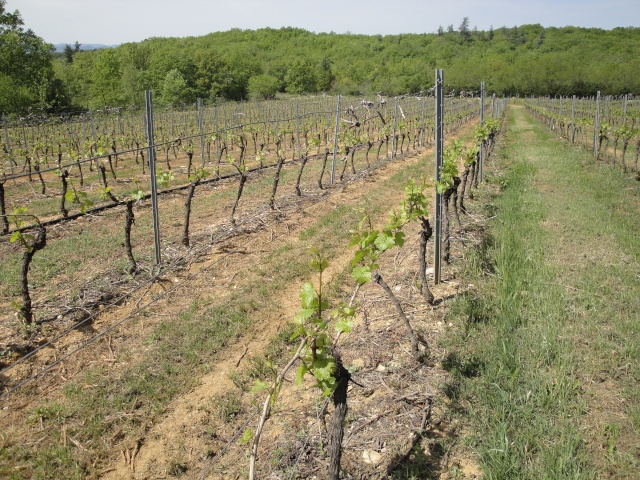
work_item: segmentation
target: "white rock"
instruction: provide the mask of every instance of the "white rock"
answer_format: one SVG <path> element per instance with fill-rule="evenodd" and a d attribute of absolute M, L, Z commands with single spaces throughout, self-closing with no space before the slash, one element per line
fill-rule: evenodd
<path fill-rule="evenodd" d="M 376 465 L 381 462 L 382 456 L 382 455 L 372 450 L 364 450 L 362 456 L 364 460 L 364 462 L 368 464 Z"/>

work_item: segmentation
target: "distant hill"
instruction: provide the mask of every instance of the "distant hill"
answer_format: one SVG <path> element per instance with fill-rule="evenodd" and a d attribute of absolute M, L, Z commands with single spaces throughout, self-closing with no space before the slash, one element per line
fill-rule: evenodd
<path fill-rule="evenodd" d="M 110 48 L 114 48 L 118 46 L 118 45 L 91 44 L 80 44 L 80 50 L 84 51 L 95 50 Z M 67 44 L 62 43 L 60 44 L 54 44 L 55 52 L 59 53 L 63 52 L 65 47 Z M 68 44 L 74 48 L 75 42 Z"/>
<path fill-rule="evenodd" d="M 640 94 L 640 27 L 624 27 L 608 30 L 573 27 L 545 27 L 536 24 L 480 31 L 463 28 L 434 34 L 362 35 L 311 32 L 296 28 L 245 30 L 234 29 L 196 37 L 174 38 L 153 37 L 141 42 L 123 44 L 104 55 L 103 50 L 80 52 L 70 63 L 59 53 L 57 72 L 68 90 L 73 104 L 91 108 L 142 103 L 142 91 L 152 90 L 167 103 L 195 103 L 197 98 L 210 99 L 222 98 L 235 100 L 273 96 L 279 92 L 295 94 L 324 92 L 363 96 L 379 92 L 387 97 L 429 90 L 433 85 L 435 68 L 444 68 L 447 92 L 477 92 L 484 81 L 488 94 L 505 95 L 592 96 L 599 91 L 604 95 Z"/>

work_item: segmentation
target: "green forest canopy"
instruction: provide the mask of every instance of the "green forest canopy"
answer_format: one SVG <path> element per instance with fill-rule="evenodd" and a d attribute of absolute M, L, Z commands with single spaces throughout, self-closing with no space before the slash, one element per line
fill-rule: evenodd
<path fill-rule="evenodd" d="M 0 113 L 11 113 L 20 112 L 31 106 L 47 106 L 53 109 L 59 109 L 69 105 L 71 99 L 64 97 L 64 87 L 60 79 L 55 76 L 53 65 L 53 50 L 51 45 L 47 44 L 31 30 L 25 30 L 23 21 L 18 11 L 12 13 L 5 10 L 5 0 L 0 0 Z"/>
<path fill-rule="evenodd" d="M 191 103 L 197 98 L 238 100 L 249 98 L 269 98 L 280 92 L 299 94 L 322 92 L 362 95 L 380 92 L 387 96 L 427 90 L 434 85 L 434 69 L 445 69 L 445 82 L 449 89 L 475 91 L 484 80 L 488 91 L 500 95 L 594 95 L 598 89 L 604 94 L 640 93 L 640 28 L 590 29 L 573 27 L 545 28 L 539 25 L 529 25 L 485 31 L 469 30 L 466 17 L 457 30 L 451 28 L 434 34 L 365 35 L 310 32 L 296 28 L 245 30 L 234 29 L 198 37 L 174 38 L 151 38 L 141 42 L 124 44 L 116 48 L 85 52 L 68 50 L 62 54 L 54 54 L 50 46 L 31 33 L 0 25 L 3 44 L 5 35 L 32 36 L 42 42 L 37 51 L 42 58 L 40 70 L 21 83 L 20 75 L 29 70 L 2 68 L 0 72 L 0 110 L 13 114 L 26 105 L 4 100 L 1 91 L 8 85 L 25 85 L 26 104 L 47 108 L 141 105 L 146 88 L 152 90 L 157 101 L 166 104 Z M 6 66 L 7 50 L 3 46 L 0 50 L 0 65 Z M 4 14 L 4 1 L 0 0 L 0 14 Z M 32 56 L 31 49 L 25 58 Z"/>

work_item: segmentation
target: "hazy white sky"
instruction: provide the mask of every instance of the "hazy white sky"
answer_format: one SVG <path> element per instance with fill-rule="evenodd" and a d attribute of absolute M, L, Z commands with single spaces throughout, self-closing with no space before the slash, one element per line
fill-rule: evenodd
<path fill-rule="evenodd" d="M 464 17 L 469 17 L 471 26 L 483 30 L 494 27 L 539 23 L 544 26 L 574 26 L 610 29 L 617 26 L 640 26 L 640 0 L 441 0 L 437 2 L 432 0 L 164 0 L 7 0 L 6 7 L 9 11 L 19 10 L 27 26 L 49 43 L 90 43 L 113 44 L 143 40 L 150 37 L 174 37 L 197 36 L 233 28 L 254 29 L 266 27 L 279 28 L 285 26 L 299 27 L 314 32 L 358 33 L 367 34 L 434 33 L 440 24 L 445 28 L 452 23 L 456 29 Z"/>

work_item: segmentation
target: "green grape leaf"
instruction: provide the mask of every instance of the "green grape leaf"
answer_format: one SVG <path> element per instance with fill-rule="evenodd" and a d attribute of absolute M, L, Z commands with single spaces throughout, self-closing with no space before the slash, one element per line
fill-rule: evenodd
<path fill-rule="evenodd" d="M 337 332 L 347 333 L 351 332 L 351 331 L 353 327 L 353 322 L 351 317 L 340 317 L 336 323 L 335 328 Z"/>
<path fill-rule="evenodd" d="M 348 306 L 343 303 L 341 303 L 339 307 L 335 309 L 332 313 L 332 318 L 338 318 L 342 316 L 348 317 L 352 317 L 355 316 L 355 307 Z"/>
<path fill-rule="evenodd" d="M 303 308 L 295 315 L 294 319 L 297 323 L 302 324 L 303 324 L 317 312 L 317 310 L 313 308 Z"/>
<path fill-rule="evenodd" d="M 305 282 L 301 289 L 300 296 L 302 303 L 302 307 L 305 309 L 312 309 L 317 307 L 318 303 L 317 294 L 313 285 L 311 282 Z"/>
<path fill-rule="evenodd" d="M 314 375 L 319 382 L 325 382 L 328 380 L 333 378 L 332 376 L 335 371 L 336 366 L 335 361 L 332 357 L 322 357 L 318 356 L 311 366 L 311 369 Z"/>
<path fill-rule="evenodd" d="M 355 252 L 354 257 L 352 260 L 352 266 L 354 266 L 358 264 L 365 256 L 365 252 L 361 250 Z"/>
<path fill-rule="evenodd" d="M 395 244 L 395 238 L 384 231 L 382 234 L 378 236 L 375 240 L 375 246 L 382 252 L 386 251 L 387 249 L 392 248 Z"/>
<path fill-rule="evenodd" d="M 134 201 L 138 201 L 144 198 L 144 193 L 142 189 L 138 189 L 138 190 L 131 194 L 130 198 Z"/>
<path fill-rule="evenodd" d="M 322 395 L 322 396 L 327 397 L 331 396 L 336 387 L 335 380 L 332 381 L 334 382 L 330 382 L 330 384 L 323 390 Z"/>
<path fill-rule="evenodd" d="M 240 440 L 242 444 L 247 444 L 252 440 L 253 436 L 253 434 L 250 428 L 247 428 L 244 432 Z"/>
<path fill-rule="evenodd" d="M 293 333 L 290 338 L 290 340 L 293 340 L 301 336 L 306 334 L 306 332 L 304 328 L 300 325 L 298 325 Z"/>
<path fill-rule="evenodd" d="M 351 275 L 356 281 L 359 285 L 363 285 L 371 280 L 371 268 L 368 266 L 363 266 L 359 267 L 356 267 L 352 270 Z"/>
<path fill-rule="evenodd" d="M 269 386 L 267 383 L 260 380 L 256 380 L 250 391 L 252 393 L 257 393 L 262 391 L 268 388 Z"/>
<path fill-rule="evenodd" d="M 369 235 L 365 236 L 361 242 L 361 248 L 364 248 L 363 249 L 372 244 L 375 244 L 380 232 L 376 230 L 372 232 Z"/>
<path fill-rule="evenodd" d="M 318 349 L 327 346 L 325 345 L 330 345 L 330 340 L 327 334 L 325 333 L 321 333 L 316 336 L 316 341 L 315 339 L 316 347 Z"/>
<path fill-rule="evenodd" d="M 311 266 L 313 270 L 320 272 L 324 271 L 328 266 L 329 264 L 327 260 L 325 259 L 318 258 L 314 258 L 311 262 Z"/>
<path fill-rule="evenodd" d="M 304 362 L 298 367 L 296 375 L 296 384 L 297 386 L 301 386 L 303 382 L 304 375 L 308 372 L 308 368 L 306 364 Z"/>

